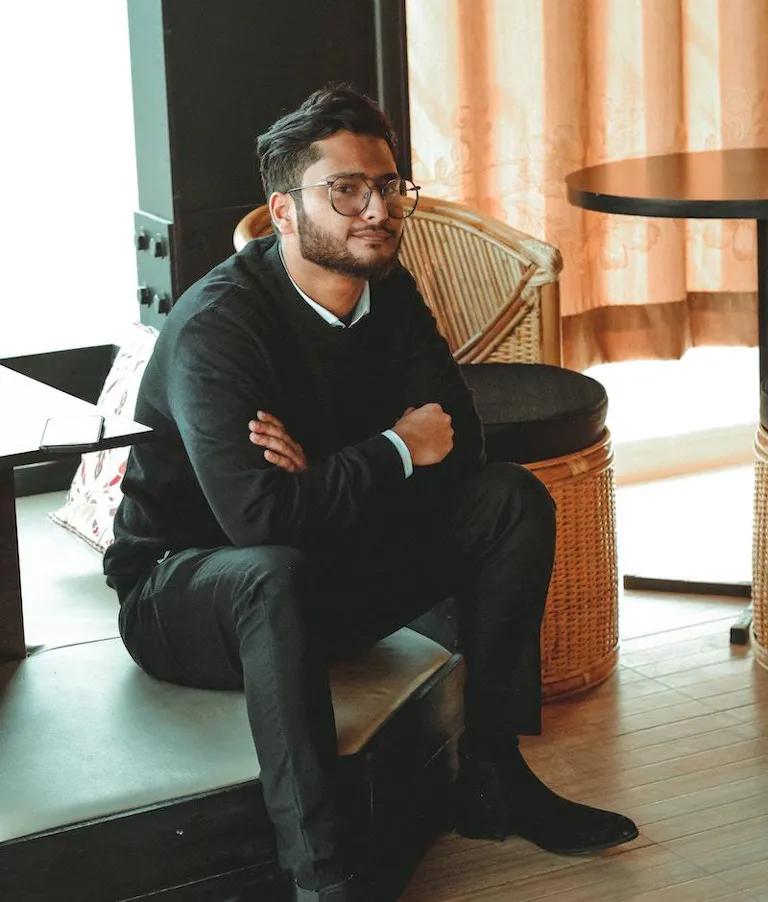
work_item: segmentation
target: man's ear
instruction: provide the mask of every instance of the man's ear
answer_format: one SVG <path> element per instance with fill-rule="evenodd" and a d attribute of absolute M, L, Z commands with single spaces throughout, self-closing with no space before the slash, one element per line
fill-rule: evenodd
<path fill-rule="evenodd" d="M 268 206 L 273 225 L 276 231 L 283 235 L 293 234 L 296 230 L 295 225 L 295 205 L 293 199 L 289 194 L 280 192 L 273 192 L 268 199 Z"/>

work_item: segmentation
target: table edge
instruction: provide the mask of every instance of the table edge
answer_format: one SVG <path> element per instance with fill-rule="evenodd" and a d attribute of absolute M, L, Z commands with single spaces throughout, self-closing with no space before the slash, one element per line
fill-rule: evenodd
<path fill-rule="evenodd" d="M 156 432 L 149 427 L 127 434 L 102 438 L 96 447 L 83 452 L 59 451 L 34 449 L 3 456 L 0 460 L 0 469 L 5 469 L 32 464 L 46 463 L 52 461 L 69 459 L 76 460 L 84 453 L 98 453 L 99 451 L 130 446 L 151 441 L 157 437 Z"/>
<path fill-rule="evenodd" d="M 700 200 L 645 197 L 632 197 L 594 192 L 570 186 L 569 175 L 566 179 L 568 201 L 574 206 L 596 212 L 648 217 L 691 219 L 768 219 L 768 199 L 710 200 Z"/>

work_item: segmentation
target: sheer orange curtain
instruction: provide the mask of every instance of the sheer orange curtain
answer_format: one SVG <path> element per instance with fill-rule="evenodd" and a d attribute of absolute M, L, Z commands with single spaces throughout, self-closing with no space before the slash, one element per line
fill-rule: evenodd
<path fill-rule="evenodd" d="M 579 370 L 596 363 L 638 358 L 675 358 L 699 344 L 756 344 L 756 242 L 753 223 L 738 221 L 679 221 L 603 215 L 574 208 L 565 199 L 564 177 L 572 170 L 618 158 L 681 151 L 768 145 L 768 0 L 407 0 L 407 13 L 414 176 L 425 194 L 456 200 L 554 244 L 563 252 L 565 264 L 561 283 L 565 364 Z"/>

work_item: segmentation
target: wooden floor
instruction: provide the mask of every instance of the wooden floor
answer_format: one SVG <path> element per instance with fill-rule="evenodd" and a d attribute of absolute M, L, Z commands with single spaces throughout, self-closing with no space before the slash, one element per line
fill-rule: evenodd
<path fill-rule="evenodd" d="M 626 593 L 622 600 L 623 636 L 620 667 L 608 682 L 579 699 L 552 704 L 545 708 L 543 737 L 524 741 L 525 755 L 539 775 L 560 792 L 581 801 L 621 811 L 637 821 L 641 835 L 636 841 L 601 855 L 575 858 L 550 855 L 521 839 L 511 838 L 502 843 L 467 840 L 452 834 L 441 838 L 424 858 L 402 902 L 450 902 L 454 900 L 605 902 L 612 900 L 703 902 L 707 900 L 768 900 L 768 674 L 755 663 L 750 649 L 729 645 L 729 626 L 744 604 L 734 600 Z"/>

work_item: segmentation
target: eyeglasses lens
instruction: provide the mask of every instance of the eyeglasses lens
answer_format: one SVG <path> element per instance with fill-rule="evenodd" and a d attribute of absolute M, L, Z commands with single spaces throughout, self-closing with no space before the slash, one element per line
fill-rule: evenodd
<path fill-rule="evenodd" d="M 364 180 L 354 177 L 342 177 L 335 180 L 330 187 L 331 202 L 335 210 L 343 216 L 356 216 L 363 212 L 368 205 L 372 189 Z M 390 217 L 399 219 L 409 216 L 415 209 L 418 197 L 418 189 L 408 179 L 393 179 L 377 188 L 385 202 Z"/>

